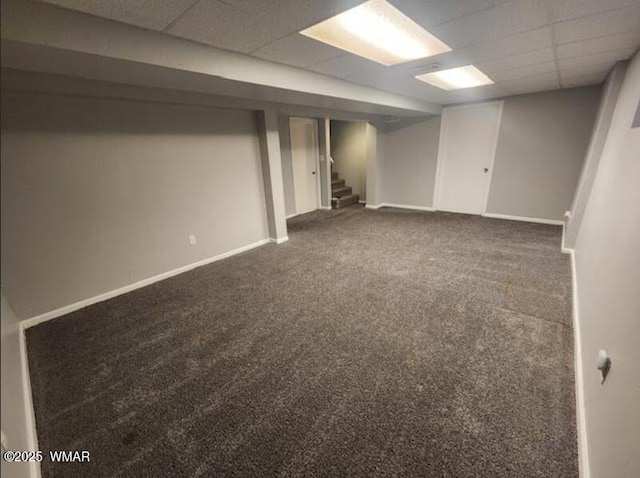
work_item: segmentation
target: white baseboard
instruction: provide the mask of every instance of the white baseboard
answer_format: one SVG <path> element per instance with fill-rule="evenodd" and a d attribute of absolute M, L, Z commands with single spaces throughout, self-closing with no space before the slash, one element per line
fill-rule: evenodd
<path fill-rule="evenodd" d="M 280 238 L 270 238 L 270 240 L 269 241 L 276 244 L 281 244 L 288 241 L 289 239 L 289 237 L 288 236 L 284 236 Z"/>
<path fill-rule="evenodd" d="M 358 203 L 361 204 L 366 204 L 366 200 L 359 200 Z"/>
<path fill-rule="evenodd" d="M 25 418 L 27 444 L 29 451 L 35 451 L 39 450 L 38 446 L 37 433 L 35 422 L 35 416 L 29 368 L 28 357 L 24 323 L 19 323 L 19 346 L 22 386 L 23 384 L 23 390 Z M 41 470 L 39 462 L 31 462 L 28 464 L 29 470 L 29 476 L 32 478 L 41 478 Z"/>
<path fill-rule="evenodd" d="M 267 238 L 245 246 L 231 250 L 203 260 L 148 278 L 139 281 L 129 285 L 56 309 L 21 321 L 21 325 L 25 328 L 28 328 L 86 307 L 146 286 L 188 271 L 232 256 L 275 241 L 277 244 L 288 241 L 288 235 L 283 238 L 277 239 Z"/>
<path fill-rule="evenodd" d="M 382 207 L 387 207 L 404 209 L 413 210 L 424 211 L 428 211 L 432 212 L 435 211 L 435 207 L 408 205 L 404 204 L 390 203 L 383 203 L 379 206 Z"/>
<path fill-rule="evenodd" d="M 423 211 L 435 211 L 435 208 L 431 207 L 401 204 L 391 203 L 381 203 L 376 205 L 366 204 L 365 207 L 369 209 L 378 209 L 384 207 L 389 207 L 394 208 L 414 210 Z"/>
<path fill-rule="evenodd" d="M 559 220 L 555 220 L 540 218 L 529 217 L 521 216 L 516 216 L 500 214 L 492 213 L 483 213 L 482 216 L 484 217 L 500 219 L 536 223 L 555 225 L 563 225 L 565 221 Z"/>
<path fill-rule="evenodd" d="M 286 221 L 287 220 L 297 216 L 300 215 L 298 212 L 285 216 Z M 317 209 L 322 210 L 330 210 L 333 208 L 330 206 L 321 206 Z M 313 211 L 308 211 L 311 212 Z"/>
<path fill-rule="evenodd" d="M 582 365 L 581 339 L 578 300 L 578 289 L 575 259 L 575 251 L 572 249 L 566 249 L 566 253 L 570 254 L 572 285 L 572 303 L 574 350 L 575 388 L 578 450 L 579 474 L 580 478 L 590 478 L 590 472 L 588 456 L 588 446 L 586 424 L 584 390 L 584 377 Z"/>
<path fill-rule="evenodd" d="M 567 224 L 568 223 L 564 222 L 563 221 L 562 228 L 561 249 L 562 253 L 568 254 L 572 254 L 573 253 L 573 249 L 571 248 L 565 247 L 565 235 Z"/>

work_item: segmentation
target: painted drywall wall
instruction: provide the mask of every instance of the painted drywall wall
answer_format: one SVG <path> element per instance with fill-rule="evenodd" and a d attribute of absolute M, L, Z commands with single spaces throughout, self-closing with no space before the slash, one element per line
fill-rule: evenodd
<path fill-rule="evenodd" d="M 346 185 L 352 187 L 353 194 L 358 194 L 361 201 L 366 201 L 367 171 L 367 122 L 335 121 L 331 121 L 330 129 L 331 147 L 331 156 L 334 161 L 332 168 L 333 172 L 337 172 L 342 180 L 346 180 Z"/>
<path fill-rule="evenodd" d="M 1 251 L 3 290 L 21 320 L 268 238 L 268 227 L 255 113 L 251 112 L 176 105 L 25 93 L 2 90 L 1 192 L 2 196 Z M 190 234 L 196 235 L 197 244 L 189 245 Z"/>
<path fill-rule="evenodd" d="M 284 115 L 278 115 L 278 126 L 280 138 L 280 144 L 282 171 L 285 200 L 285 210 L 287 217 L 296 214 L 295 197 L 295 193 L 293 177 L 293 170 L 289 121 L 289 117 Z"/>
<path fill-rule="evenodd" d="M 331 165 L 329 160 L 330 144 L 330 120 L 327 118 L 317 118 L 318 124 L 319 156 L 319 175 L 320 185 L 321 207 L 326 208 L 331 208 Z"/>
<path fill-rule="evenodd" d="M 286 220 L 281 158 L 280 143 L 277 112 L 271 109 L 256 112 L 260 149 L 261 165 L 265 195 L 265 202 L 268 221 L 269 237 L 279 243 L 288 241 Z"/>
<path fill-rule="evenodd" d="M 632 128 L 633 117 L 640 102 L 640 54 L 636 54 L 629 66 L 617 101 L 575 246 L 575 277 L 577 288 L 577 305 L 584 376 L 584 398 L 590 474 L 591 478 L 608 477 L 640 477 L 640 455 L 638 451 L 640 436 L 640 293 L 640 128 Z M 604 385 L 600 385 L 600 377 L 594 363 L 600 348 L 606 349 L 612 360 L 612 369 Z"/>
<path fill-rule="evenodd" d="M 598 106 L 601 88 L 593 86 L 511 97 L 505 100 L 500 132 L 498 140 L 487 209 L 488 213 L 556 220 L 562 220 L 565 212 L 570 208 L 588 145 Z"/>
<path fill-rule="evenodd" d="M 19 322 L 14 313 L 2 292 L 1 297 L 1 377 L 1 416 L 2 430 L 7 439 L 7 450 L 30 450 L 27 432 L 29 426 L 25 408 L 26 388 L 23 382 L 22 367 L 22 357 L 20 351 L 20 341 L 22 337 L 19 332 Z M 29 471 L 30 467 L 29 463 L 15 463 L 1 460 L 2 477 L 26 478 L 30 476 Z"/>
<path fill-rule="evenodd" d="M 566 224 L 563 248 L 574 248 L 577 236 L 595 177 L 612 119 L 614 110 L 625 75 L 627 62 L 619 62 L 608 76 L 603 89 L 595 122 L 576 192 L 570 209 L 571 215 Z"/>
<path fill-rule="evenodd" d="M 378 141 L 378 132 L 376 127 L 370 123 L 365 123 L 365 151 L 366 175 L 365 179 L 366 183 L 367 201 L 367 205 L 376 205 L 380 204 L 381 188 L 381 180 L 380 170 L 382 169 L 383 153 Z"/>
<path fill-rule="evenodd" d="M 385 203 L 423 207 L 432 207 L 434 190 L 440 128 L 440 116 L 429 119 L 389 125 L 386 132 L 379 134 L 379 140 L 384 143 L 384 156 L 382 164 L 381 185 L 381 202 Z"/>

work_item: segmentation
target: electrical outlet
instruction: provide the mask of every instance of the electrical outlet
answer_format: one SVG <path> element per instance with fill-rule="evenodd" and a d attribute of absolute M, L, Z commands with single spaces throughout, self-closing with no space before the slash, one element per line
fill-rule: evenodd
<path fill-rule="evenodd" d="M 196 236 L 192 234 L 190 235 L 189 236 L 189 241 L 190 245 L 195 245 L 197 243 Z"/>

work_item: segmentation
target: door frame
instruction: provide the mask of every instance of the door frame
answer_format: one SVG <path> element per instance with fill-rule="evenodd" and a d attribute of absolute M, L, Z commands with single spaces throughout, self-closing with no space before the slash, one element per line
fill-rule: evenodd
<path fill-rule="evenodd" d="M 497 126 L 492 148 L 490 160 L 488 182 L 483 201 L 482 211 L 481 215 L 487 213 L 487 208 L 492 182 L 497 147 L 502 121 L 504 105 L 504 100 L 495 101 L 453 106 L 443 108 L 441 118 L 441 123 L 439 139 L 434 190 L 432 202 L 435 210 L 439 210 L 440 194 L 442 189 L 443 173 L 444 165 L 446 160 L 444 150 L 444 146 L 446 138 L 449 118 L 448 111 L 453 110 L 475 108 L 495 104 L 499 105 L 498 119 Z"/>
<path fill-rule="evenodd" d="M 297 197 L 295 170 L 293 152 L 293 136 L 291 133 L 291 126 L 292 122 L 299 122 L 311 124 L 314 126 L 315 136 L 315 150 L 316 192 L 315 199 L 316 207 L 311 211 L 320 209 L 322 206 L 321 185 L 320 178 L 320 138 L 319 123 L 316 118 L 301 117 L 295 116 L 290 116 L 288 120 L 289 132 L 289 145 L 291 153 L 293 183 L 294 193 L 294 197 Z M 294 205 L 296 208 L 296 213 L 287 217 L 293 217 L 299 214 L 303 214 L 298 210 L 294 200 Z"/>

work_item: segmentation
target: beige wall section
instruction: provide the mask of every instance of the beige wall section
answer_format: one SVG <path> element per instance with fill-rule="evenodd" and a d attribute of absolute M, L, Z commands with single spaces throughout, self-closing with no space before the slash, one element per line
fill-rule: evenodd
<path fill-rule="evenodd" d="M 263 182 L 255 116 L 254 112 L 113 100 L 104 100 L 2 91 L 2 112 L 1 190 L 2 196 L 1 252 L 3 290 L 21 320 L 268 238 L 268 229 Z M 196 234 L 197 244 L 192 246 L 187 238 Z"/>
<path fill-rule="evenodd" d="M 1 328 L 2 332 L 1 353 L 1 416 L 2 430 L 6 437 L 9 450 L 30 450 L 29 441 L 27 434 L 29 426 L 26 413 L 25 402 L 27 391 L 24 386 L 22 372 L 22 357 L 20 351 L 20 342 L 22 338 L 19 329 L 19 323 L 5 297 L 3 292 L 1 298 Z M 30 477 L 30 465 L 26 463 L 12 463 L 1 459 L 2 477 L 19 478 L 25 478 Z"/>
<path fill-rule="evenodd" d="M 378 132 L 376 127 L 370 123 L 365 123 L 365 176 L 367 197 L 366 202 L 371 205 L 376 205 L 380 203 L 381 191 L 381 177 L 380 172 L 382 168 L 383 154 L 382 147 L 378 141 Z"/>
<path fill-rule="evenodd" d="M 318 124 L 319 154 L 319 177 L 320 183 L 321 205 L 322 208 L 331 208 L 331 165 L 329 159 L 328 160 L 330 149 L 330 120 L 327 118 L 317 118 Z"/>
<path fill-rule="evenodd" d="M 633 117 L 640 104 L 640 54 L 636 54 L 629 67 L 615 107 L 612 119 L 575 246 L 575 261 L 582 363 L 584 374 L 584 394 L 590 469 L 592 478 L 609 477 L 640 477 L 640 455 L 637 450 L 640 439 L 640 250 L 640 128 L 631 128 Z M 602 348 L 606 349 L 612 358 L 612 368 L 605 384 L 601 386 L 595 364 L 598 350 Z"/>
<path fill-rule="evenodd" d="M 608 76 L 602 91 L 600 102 L 596 118 L 577 189 L 570 209 L 571 215 L 566 225 L 563 247 L 570 248 L 574 247 L 589 196 L 612 120 L 614 110 L 625 75 L 627 62 L 619 62 Z"/>
<path fill-rule="evenodd" d="M 261 165 L 265 195 L 265 201 L 270 237 L 278 243 L 288 240 L 287 231 L 284 194 L 279 132 L 277 112 L 272 109 L 257 111 L 257 118 L 258 134 L 260 147 Z"/>
<path fill-rule="evenodd" d="M 505 100 L 500 133 L 499 135 L 487 209 L 489 213 L 556 220 L 563 220 L 564 212 L 570 208 L 586 152 L 598 105 L 601 87 L 593 86 L 511 97 Z"/>
<path fill-rule="evenodd" d="M 366 201 L 367 169 L 367 123 L 362 121 L 331 121 L 331 155 L 334 160 L 333 171 L 338 173 L 341 179 L 346 180 L 346 185 L 352 187 L 354 194 L 358 194 L 361 201 Z"/>
<path fill-rule="evenodd" d="M 381 178 L 381 202 L 385 203 L 423 207 L 432 207 L 434 191 L 440 129 L 440 116 L 432 118 L 400 123 L 396 125 L 389 125 L 386 132 L 379 135 L 379 140 L 384 143 L 384 155 Z"/>
<path fill-rule="evenodd" d="M 279 130 L 282 170 L 285 202 L 285 211 L 287 216 L 296 215 L 295 196 L 295 192 L 293 178 L 293 169 L 291 149 L 291 143 L 289 123 L 289 116 L 283 115 L 278 115 L 278 126 Z"/>

